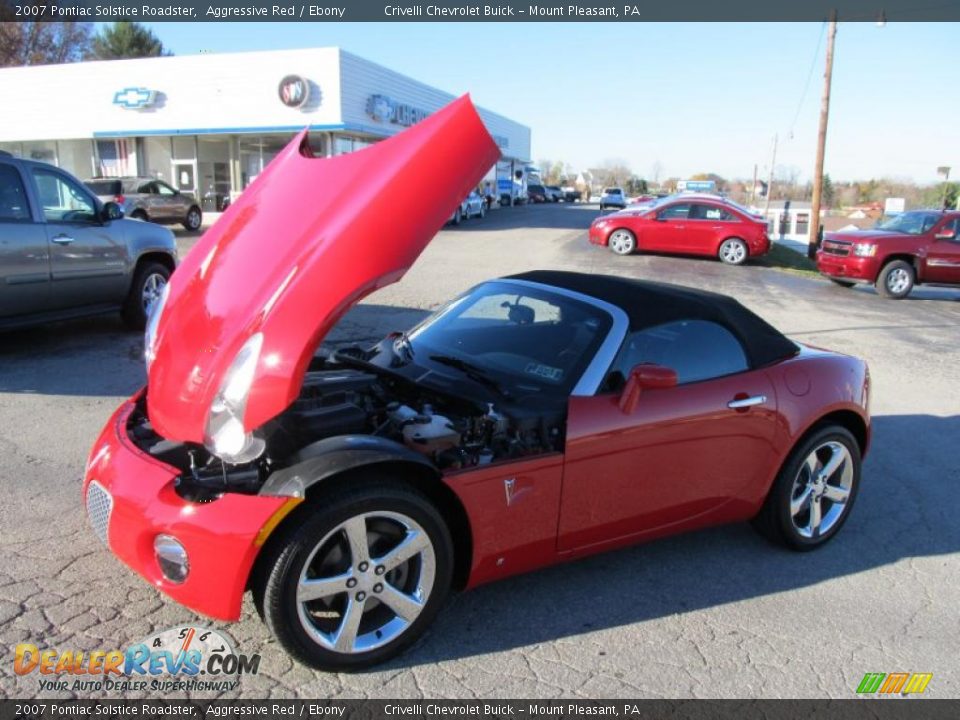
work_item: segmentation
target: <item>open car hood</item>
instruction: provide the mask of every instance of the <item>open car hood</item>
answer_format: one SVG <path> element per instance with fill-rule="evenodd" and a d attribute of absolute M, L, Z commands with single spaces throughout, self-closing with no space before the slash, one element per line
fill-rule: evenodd
<path fill-rule="evenodd" d="M 319 342 L 346 311 L 371 291 L 399 280 L 469 192 L 498 159 L 500 152 L 466 95 L 403 132 L 363 150 L 332 158 L 313 158 L 305 131 L 294 138 L 195 245 L 170 279 L 168 296 L 157 324 L 148 379 L 148 415 L 158 434 L 173 441 L 203 442 L 208 412 L 236 355 L 251 336 L 260 332 L 264 340 L 243 415 L 244 429 L 252 431 L 284 410 L 297 397 L 305 371 Z"/>

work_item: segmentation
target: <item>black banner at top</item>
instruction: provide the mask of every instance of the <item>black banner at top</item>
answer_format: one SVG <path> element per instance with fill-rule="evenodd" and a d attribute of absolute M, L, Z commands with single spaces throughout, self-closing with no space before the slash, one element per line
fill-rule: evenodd
<path fill-rule="evenodd" d="M 823 21 L 835 11 L 840 20 L 849 22 L 924 21 L 960 21 L 960 0 L 935 0 L 931 2 L 904 0 L 794 0 L 790 2 L 763 0 L 682 0 L 678 3 L 655 0 L 49 0 L 0 0 L 0 19 L 7 21 L 72 21 L 111 22 L 122 20 L 145 22 L 181 21 L 196 22 L 375 22 L 583 22 L 724 21 L 746 22 L 769 21 Z"/>

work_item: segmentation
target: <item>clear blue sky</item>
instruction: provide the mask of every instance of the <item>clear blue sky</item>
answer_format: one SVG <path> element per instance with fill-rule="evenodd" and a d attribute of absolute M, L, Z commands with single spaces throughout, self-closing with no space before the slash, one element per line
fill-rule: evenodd
<path fill-rule="evenodd" d="M 803 180 L 812 174 L 826 40 L 822 23 L 767 24 L 435 23 L 282 23 L 148 23 L 166 46 L 176 54 L 337 46 L 451 93 L 470 92 L 477 103 L 532 127 L 533 159 L 564 160 L 579 169 L 620 158 L 639 175 L 650 177 L 655 162 L 662 164 L 661 178 L 713 171 L 726 177 L 749 177 L 758 163 L 762 177 L 768 172 L 773 135 L 779 133 L 778 173 L 795 169 Z M 826 168 L 834 179 L 897 177 L 923 182 L 936 182 L 936 166 L 949 165 L 960 178 L 960 92 L 956 92 L 959 24 L 907 23 L 841 23 L 838 33 Z"/>

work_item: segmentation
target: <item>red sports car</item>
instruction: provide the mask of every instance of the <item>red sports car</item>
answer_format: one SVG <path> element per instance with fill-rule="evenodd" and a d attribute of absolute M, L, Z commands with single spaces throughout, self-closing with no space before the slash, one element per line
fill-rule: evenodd
<path fill-rule="evenodd" d="M 658 202 L 654 205 L 598 217 L 592 224 L 589 231 L 589 242 L 607 247 L 619 255 L 628 255 L 638 251 L 644 251 L 713 256 L 730 265 L 740 265 L 749 258 L 766 254 L 771 247 L 765 222 L 745 208 L 725 199 L 714 196 L 675 195 Z"/>
<path fill-rule="evenodd" d="M 449 592 L 617 547 L 714 524 L 751 519 L 765 536 L 800 551 L 816 548 L 836 535 L 854 504 L 870 433 L 867 367 L 855 358 L 797 345 L 729 297 L 674 286 L 575 273 L 539 271 L 484 282 L 451 301 L 409 332 L 390 335 L 372 347 L 346 347 L 325 356 L 314 355 L 319 342 L 342 314 L 366 293 L 400 278 L 467 192 L 496 160 L 499 152 L 466 97 L 395 137 L 354 154 L 315 160 L 303 135 L 288 147 L 205 234 L 179 267 L 152 313 L 145 340 L 149 384 L 115 411 L 90 454 L 83 490 L 91 525 L 112 552 L 162 592 L 204 615 L 235 621 L 248 588 L 277 639 L 296 659 L 318 668 L 350 670 L 382 662 L 413 642 L 430 624 Z M 446 193 L 435 205 L 418 202 L 423 179 Z M 374 254 L 360 238 L 390 236 Z M 418 208 L 418 214 L 390 212 L 393 203 Z"/>

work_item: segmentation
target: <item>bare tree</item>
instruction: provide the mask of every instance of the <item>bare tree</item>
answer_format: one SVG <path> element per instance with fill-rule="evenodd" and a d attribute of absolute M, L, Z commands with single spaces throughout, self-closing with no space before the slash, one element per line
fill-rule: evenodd
<path fill-rule="evenodd" d="M 0 67 L 52 64 L 81 61 L 88 52 L 91 41 L 92 23 L 72 22 L 0 22 Z"/>
<path fill-rule="evenodd" d="M 650 176 L 652 180 L 652 183 L 654 186 L 659 185 L 660 177 L 663 172 L 663 165 L 659 160 L 655 160 L 651 167 L 651 171 Z"/>

